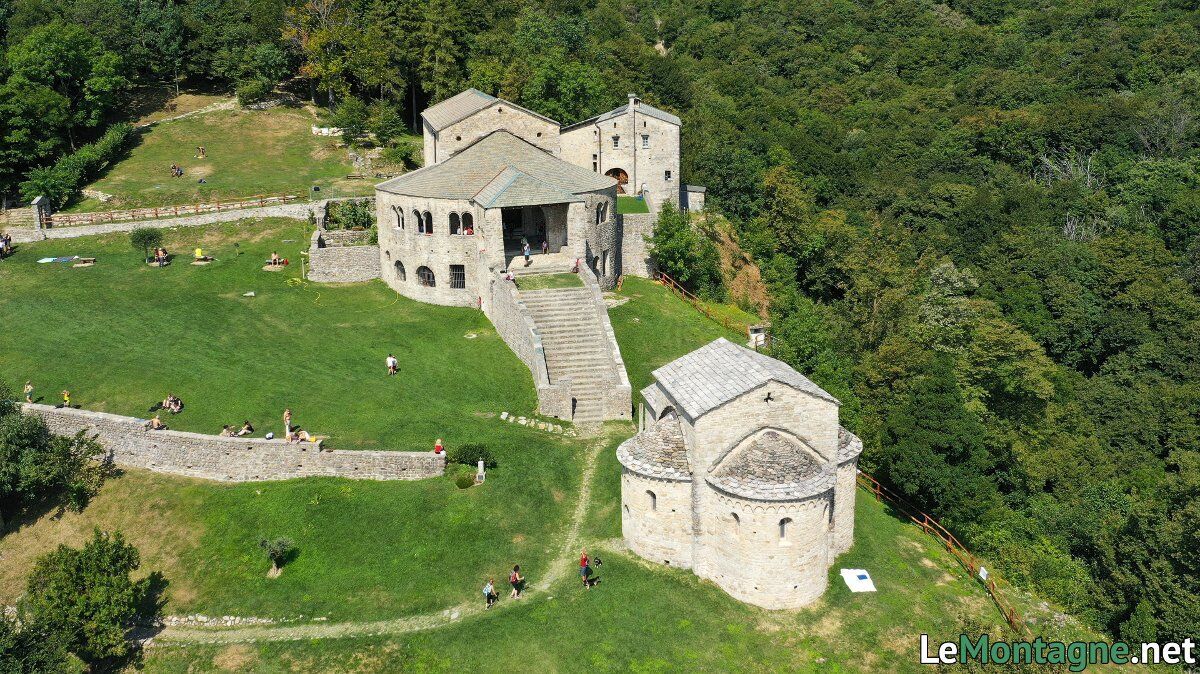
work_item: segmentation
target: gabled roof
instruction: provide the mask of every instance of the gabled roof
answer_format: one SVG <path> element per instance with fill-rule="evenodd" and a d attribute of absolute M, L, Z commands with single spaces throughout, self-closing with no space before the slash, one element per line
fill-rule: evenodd
<path fill-rule="evenodd" d="M 618 446 L 617 455 L 619 462 L 630 471 L 649 477 L 685 481 L 691 481 L 691 473 L 679 420 L 674 412 L 670 412 L 651 426 Z"/>
<path fill-rule="evenodd" d="M 840 405 L 836 398 L 783 362 L 720 338 L 652 372 L 659 384 L 690 419 L 694 420 L 706 413 L 770 381 L 780 382 L 820 398 Z"/>
<path fill-rule="evenodd" d="M 835 473 L 832 467 L 820 460 L 814 452 L 804 446 L 801 441 L 774 430 L 767 430 L 720 463 L 707 479 L 708 483 L 724 492 L 748 499 L 772 501 L 788 501 L 810 497 L 833 488 L 835 481 Z"/>
<path fill-rule="evenodd" d="M 558 187 L 531 177 L 509 165 L 474 196 L 473 201 L 485 208 L 525 206 L 583 201 L 583 199 Z"/>
<path fill-rule="evenodd" d="M 499 101 L 510 107 L 530 114 L 557 125 L 558 122 L 545 116 L 473 88 L 469 88 L 428 108 L 421 113 L 422 117 L 434 131 L 439 131 L 480 111 Z"/>
<path fill-rule="evenodd" d="M 436 198 L 468 200 L 480 198 L 501 199 L 507 187 L 513 189 L 511 200 L 518 201 L 542 197 L 552 200 L 536 203 L 561 203 L 567 196 L 569 201 L 579 201 L 573 195 L 612 187 L 617 183 L 614 179 L 564 161 L 502 129 L 490 133 L 442 162 L 407 173 L 377 185 L 378 190 L 401 195 Z M 509 169 L 523 175 L 524 179 L 517 178 L 514 173 L 507 173 L 514 180 L 507 186 L 496 180 Z"/>
<path fill-rule="evenodd" d="M 584 120 L 573 123 L 561 129 L 567 131 L 584 126 L 591 125 L 622 116 L 628 112 L 629 104 L 627 104 Z M 636 107 L 636 112 L 679 126 L 682 126 L 681 118 L 643 102 L 639 101 Z"/>

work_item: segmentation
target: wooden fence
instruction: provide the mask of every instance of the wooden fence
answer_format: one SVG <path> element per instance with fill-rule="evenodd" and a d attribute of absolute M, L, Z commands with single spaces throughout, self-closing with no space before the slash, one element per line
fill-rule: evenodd
<path fill-rule="evenodd" d="M 859 470 L 856 481 L 862 487 L 873 494 L 878 501 L 884 502 L 907 517 L 927 534 L 938 539 L 969 573 L 971 577 L 982 584 L 1010 627 L 1023 638 L 1032 638 L 1033 634 L 1015 608 L 1013 604 L 1004 598 L 997 584 L 997 576 L 994 571 L 988 570 L 986 579 L 980 576 L 981 563 L 959 540 L 936 519 L 923 512 L 883 485 L 870 475 Z"/>
<path fill-rule="evenodd" d="M 727 329 L 747 334 L 750 326 L 746 324 L 730 320 L 728 317 L 718 315 L 711 311 L 700 297 L 689 291 L 666 273 L 660 271 L 655 273 L 654 280 L 665 286 L 675 294 L 690 304 L 701 313 L 712 320 L 721 324 Z"/>
<path fill-rule="evenodd" d="M 207 213 L 269 206 L 289 203 L 300 198 L 294 195 L 257 195 L 233 200 L 202 203 L 90 213 L 56 213 L 44 218 L 43 227 L 59 227 L 140 220 L 182 217 Z"/>

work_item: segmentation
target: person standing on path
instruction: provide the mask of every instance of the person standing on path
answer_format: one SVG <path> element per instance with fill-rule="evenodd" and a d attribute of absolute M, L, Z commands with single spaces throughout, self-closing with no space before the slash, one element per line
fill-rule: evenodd
<path fill-rule="evenodd" d="M 34 388 L 30 380 L 27 380 L 23 388 L 23 391 L 26 403 L 33 403 L 32 395 Z"/>
<path fill-rule="evenodd" d="M 290 408 L 285 408 L 283 415 L 283 421 L 285 426 L 285 430 L 284 437 L 285 439 L 290 435 L 291 431 L 292 412 Z"/>
<path fill-rule="evenodd" d="M 529 242 L 525 242 L 522 247 L 525 264 L 527 267 L 530 263 L 531 250 L 528 243 Z"/>
<path fill-rule="evenodd" d="M 522 588 L 524 583 L 524 578 L 520 573 L 520 569 L 519 565 L 514 565 L 512 572 L 510 574 L 509 580 L 512 590 L 510 598 L 516 599 L 520 597 Z"/>
<path fill-rule="evenodd" d="M 398 368 L 398 361 L 393 354 L 389 353 L 387 357 L 386 362 L 388 374 L 390 376 L 397 374 Z"/>
<path fill-rule="evenodd" d="M 580 564 L 580 575 L 585 589 L 590 589 L 589 579 L 592 572 L 589 562 L 590 561 L 585 549 L 581 551 Z"/>
<path fill-rule="evenodd" d="M 483 589 L 486 604 L 485 609 L 490 609 L 498 600 L 498 595 L 495 591 L 494 586 L 494 579 L 489 578 Z"/>

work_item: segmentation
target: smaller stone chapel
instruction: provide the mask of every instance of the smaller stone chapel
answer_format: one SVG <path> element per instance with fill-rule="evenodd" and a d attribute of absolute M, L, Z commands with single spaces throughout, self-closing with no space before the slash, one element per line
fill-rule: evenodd
<path fill-rule="evenodd" d="M 857 462 L 862 449 L 861 441 L 838 424 L 839 401 L 787 364 L 721 338 L 654 371 L 655 383 L 641 391 L 644 400 L 639 433 L 619 446 L 617 455 L 622 467 L 622 534 L 630 549 L 648 560 L 691 569 L 741 601 L 772 609 L 799 608 L 816 600 L 826 589 L 829 569 L 837 555 L 851 548 L 853 537 Z"/>

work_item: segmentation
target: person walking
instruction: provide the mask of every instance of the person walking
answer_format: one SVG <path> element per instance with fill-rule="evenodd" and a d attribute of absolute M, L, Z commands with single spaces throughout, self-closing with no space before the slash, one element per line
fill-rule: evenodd
<path fill-rule="evenodd" d="M 498 600 L 498 595 L 495 590 L 494 585 L 494 580 L 489 577 L 483 589 L 486 604 L 485 606 L 485 610 L 492 608 Z"/>
<path fill-rule="evenodd" d="M 519 565 L 514 565 L 512 572 L 510 574 L 509 580 L 512 590 L 510 597 L 511 598 L 515 599 L 520 597 L 525 578 L 520 573 L 520 569 Z"/>
<path fill-rule="evenodd" d="M 32 395 L 34 388 L 30 380 L 27 380 L 24 385 L 23 390 L 24 395 L 26 403 L 33 403 Z"/>
<path fill-rule="evenodd" d="M 531 250 L 528 243 L 529 242 L 525 242 L 522 247 L 525 264 L 527 267 L 530 263 Z"/>
<path fill-rule="evenodd" d="M 284 437 L 285 439 L 290 435 L 291 431 L 292 412 L 290 408 L 285 408 L 283 415 L 283 421 L 285 426 L 285 430 Z"/>
<path fill-rule="evenodd" d="M 389 376 L 397 374 L 398 368 L 398 361 L 393 354 L 389 353 L 386 360 L 387 370 Z"/>

